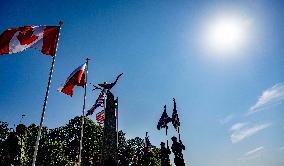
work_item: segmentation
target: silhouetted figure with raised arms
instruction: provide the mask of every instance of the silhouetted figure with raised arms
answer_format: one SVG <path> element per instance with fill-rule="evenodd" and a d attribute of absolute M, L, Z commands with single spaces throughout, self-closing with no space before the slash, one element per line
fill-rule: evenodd
<path fill-rule="evenodd" d="M 174 161 L 176 166 L 185 166 L 185 163 L 184 162 L 182 150 L 185 150 L 185 146 L 183 145 L 181 140 L 178 142 L 176 137 L 174 136 L 170 139 L 172 139 L 173 143 L 171 147 L 172 151 L 173 152 L 175 156 Z"/>

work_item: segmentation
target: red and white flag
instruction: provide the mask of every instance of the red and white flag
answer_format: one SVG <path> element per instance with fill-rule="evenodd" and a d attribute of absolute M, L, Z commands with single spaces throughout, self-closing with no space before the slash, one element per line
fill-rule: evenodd
<path fill-rule="evenodd" d="M 103 124 L 105 119 L 105 114 L 103 109 L 101 112 L 100 110 L 100 112 L 96 114 L 96 119 L 99 124 Z"/>
<path fill-rule="evenodd" d="M 34 48 L 41 51 L 44 54 L 48 55 L 55 56 L 56 50 L 59 34 L 60 26 L 23 26 L 25 27 L 13 28 L 7 29 L 7 30 L 3 32 L 0 36 L 0 55 L 3 54 L 10 54 L 17 53 L 23 51 L 28 48 Z"/>
<path fill-rule="evenodd" d="M 86 83 L 85 80 L 85 73 L 86 63 L 84 63 L 84 64 L 80 66 L 70 74 L 70 75 L 67 79 L 64 85 L 57 90 L 59 91 L 66 94 L 71 96 L 71 98 L 73 94 L 73 90 L 74 86 L 80 86 L 84 87 Z"/>
<path fill-rule="evenodd" d="M 86 116 L 91 115 L 93 114 L 98 107 L 104 107 L 104 103 L 105 97 L 104 91 L 102 90 L 99 95 L 97 99 L 96 100 L 95 104 L 91 107 L 92 108 L 88 110 Z"/>

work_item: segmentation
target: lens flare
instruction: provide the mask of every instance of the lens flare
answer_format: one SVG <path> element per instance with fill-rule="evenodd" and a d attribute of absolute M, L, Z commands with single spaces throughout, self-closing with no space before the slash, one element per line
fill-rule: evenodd
<path fill-rule="evenodd" d="M 240 18 L 234 17 L 219 17 L 216 19 L 214 19 L 209 22 L 206 26 L 205 37 L 206 44 L 205 44 L 207 48 L 210 52 L 213 51 L 217 53 L 222 53 L 226 54 L 231 53 L 235 53 L 239 50 L 240 50 L 245 46 L 247 42 L 248 30 L 248 22 L 245 20 Z"/>

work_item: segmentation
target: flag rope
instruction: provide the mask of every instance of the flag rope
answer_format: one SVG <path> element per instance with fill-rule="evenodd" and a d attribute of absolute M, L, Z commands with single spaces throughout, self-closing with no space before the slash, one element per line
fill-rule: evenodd
<path fill-rule="evenodd" d="M 83 107 L 82 114 L 82 121 L 81 132 L 80 141 L 79 156 L 79 161 L 78 165 L 80 166 L 81 164 L 81 160 L 82 154 L 83 142 L 82 144 L 83 140 L 84 125 L 85 111 L 86 98 L 87 88 L 87 82 L 88 66 L 88 61 L 91 59 L 87 58 L 86 61 L 85 77 L 85 80 L 84 95 Z"/>
<path fill-rule="evenodd" d="M 36 142 L 35 147 L 33 158 L 32 166 L 35 166 L 37 154 L 38 150 L 39 142 L 41 136 L 41 132 L 43 124 L 44 117 L 47 105 L 48 98 L 49 92 L 49 91 L 51 84 L 52 75 L 54 70 L 55 62 L 56 55 L 58 46 L 60 33 L 61 27 L 63 24 L 64 23 L 60 21 L 59 24 L 60 26 L 58 38 L 56 49 L 56 52 L 54 56 L 52 57 L 52 61 L 49 74 L 48 83 L 46 91 L 45 96 L 43 107 L 41 115 L 40 124 L 39 128 Z"/>

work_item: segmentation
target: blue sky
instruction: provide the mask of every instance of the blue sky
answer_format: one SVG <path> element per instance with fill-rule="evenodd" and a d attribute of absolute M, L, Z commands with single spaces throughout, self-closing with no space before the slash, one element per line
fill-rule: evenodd
<path fill-rule="evenodd" d="M 283 46 L 284 34 L 284 3 L 280 1 L 251 0 L 247 1 L 82 1 L 73 1 L 24 1 L 2 2 L 0 13 L 0 32 L 8 28 L 30 25 L 57 25 L 59 20 L 65 21 L 60 36 L 55 69 L 44 124 L 51 128 L 66 124 L 74 116 L 81 115 L 83 99 L 83 88 L 76 88 L 72 98 L 56 91 L 72 71 L 84 62 L 88 56 L 91 60 L 89 66 L 89 82 L 94 84 L 114 80 L 117 74 L 124 72 L 123 76 L 112 92 L 119 97 L 120 116 L 119 121 L 119 128 L 126 132 L 128 139 L 137 136 L 144 137 L 147 130 L 152 143 L 159 145 L 159 142 L 166 139 L 165 132 L 156 130 L 156 124 L 162 112 L 164 103 L 168 105 L 168 113 L 171 114 L 172 102 L 172 97 L 176 98 L 181 121 L 181 137 L 187 148 L 185 152 L 185 160 L 195 166 L 206 166 L 211 165 L 218 166 L 282 166 L 284 162 L 284 111 L 283 107 L 284 95 L 284 50 Z M 26 114 L 25 124 L 39 123 L 51 58 L 32 49 L 17 54 L 1 56 L 0 61 L 1 78 L 0 85 L 0 120 L 9 122 L 12 126 L 18 123 L 22 114 Z M 245 38 L 234 51 L 219 52 L 209 47 L 205 40 L 208 36 L 206 29 L 215 23 L 213 19 L 232 15 L 239 18 L 245 22 Z M 87 100 L 87 108 L 91 107 L 99 92 L 92 92 L 89 85 Z M 171 126 L 168 138 L 176 133 Z"/>

